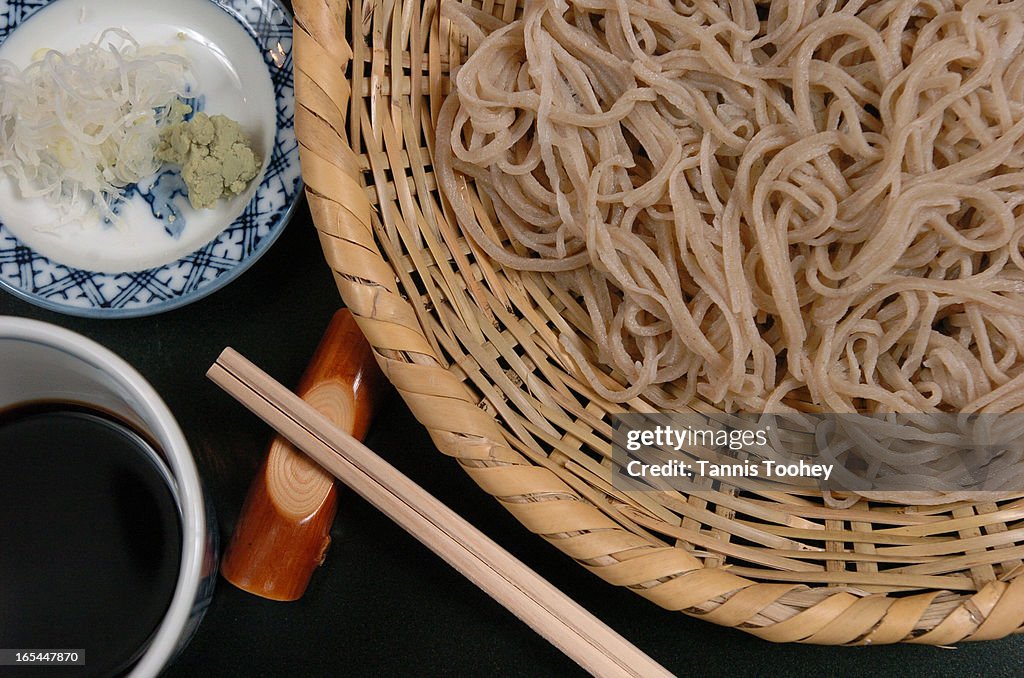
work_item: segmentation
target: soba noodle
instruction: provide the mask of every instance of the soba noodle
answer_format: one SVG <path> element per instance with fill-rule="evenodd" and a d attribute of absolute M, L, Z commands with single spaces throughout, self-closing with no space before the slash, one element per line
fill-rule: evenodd
<path fill-rule="evenodd" d="M 811 407 L 834 412 L 1014 411 L 1024 406 L 1024 2 L 905 0 L 875 2 L 712 0 L 528 0 L 521 18 L 506 25 L 454 2 L 446 14 L 470 39 L 470 56 L 457 72 L 439 121 L 435 170 L 461 226 L 490 258 L 508 268 L 543 272 L 580 299 L 592 322 L 591 338 L 566 330 L 561 341 L 597 395 L 619 403 L 640 395 L 661 407 L 676 407 L 698 396 L 729 410 L 764 411 Z M 458 186 L 462 175 L 491 203 L 503 234 L 496 238 L 482 227 Z M 612 374 L 619 386 L 611 389 L 601 373 Z"/>

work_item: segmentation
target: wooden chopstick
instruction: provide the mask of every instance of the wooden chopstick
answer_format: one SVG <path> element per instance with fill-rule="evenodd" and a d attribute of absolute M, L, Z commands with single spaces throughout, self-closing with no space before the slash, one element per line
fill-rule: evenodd
<path fill-rule="evenodd" d="M 332 423 L 325 416 L 229 347 L 225 349 L 206 375 L 331 473 L 375 506 L 590 673 L 597 676 L 672 676 L 667 670 L 575 602 L 372 451 Z"/>

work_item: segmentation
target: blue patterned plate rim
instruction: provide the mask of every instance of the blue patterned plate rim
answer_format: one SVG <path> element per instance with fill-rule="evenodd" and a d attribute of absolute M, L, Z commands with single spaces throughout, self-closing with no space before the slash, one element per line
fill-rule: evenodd
<path fill-rule="evenodd" d="M 23 245 L 0 221 L 0 287 L 15 296 L 46 309 L 70 315 L 98 318 L 126 318 L 153 315 L 188 305 L 219 290 L 251 267 L 273 244 L 289 222 L 300 201 L 303 186 L 298 157 L 298 145 L 294 135 L 294 83 L 291 65 L 292 15 L 278 0 L 208 0 L 230 15 L 257 46 L 267 69 L 276 98 L 276 127 L 273 147 L 258 189 L 239 217 L 203 247 L 167 265 L 129 273 L 102 273 L 59 264 Z M 0 0 L 0 43 L 33 14 L 60 0 Z"/>

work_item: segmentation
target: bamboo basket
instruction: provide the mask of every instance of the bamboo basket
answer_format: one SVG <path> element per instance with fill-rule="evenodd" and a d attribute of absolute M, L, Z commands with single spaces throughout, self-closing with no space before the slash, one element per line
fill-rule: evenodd
<path fill-rule="evenodd" d="M 609 583 L 629 588 L 658 605 L 774 641 L 839 645 L 908 642 L 938 645 L 997 638 L 1021 631 L 1024 623 L 1024 497 L 997 502 L 904 506 L 865 501 L 840 510 L 807 493 L 742 494 L 722 491 L 689 496 L 673 492 L 621 494 L 609 482 L 610 415 L 624 410 L 595 396 L 577 377 L 558 345 L 558 323 L 584 321 L 575 302 L 537 276 L 504 270 L 492 264 L 461 234 L 440 198 L 432 171 L 434 122 L 449 85 L 448 70 L 464 59 L 464 47 L 453 25 L 439 17 L 437 0 L 295 1 L 296 129 L 309 206 L 341 295 L 375 350 L 379 363 L 438 447 L 530 530 Z M 519 6 L 484 0 L 483 8 L 509 21 Z M 638 400 L 628 411 L 653 411 Z"/>

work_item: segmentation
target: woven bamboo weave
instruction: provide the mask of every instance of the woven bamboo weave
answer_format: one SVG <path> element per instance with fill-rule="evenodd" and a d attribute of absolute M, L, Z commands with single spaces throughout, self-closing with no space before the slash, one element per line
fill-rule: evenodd
<path fill-rule="evenodd" d="M 610 484 L 611 413 L 654 411 L 640 399 L 624 408 L 601 400 L 576 376 L 556 337 L 564 322 L 582 327 L 587 317 L 574 300 L 540 276 L 500 269 L 462 235 L 442 201 L 432 171 L 435 119 L 449 87 L 448 72 L 465 59 L 465 43 L 451 24 L 440 17 L 437 0 L 295 0 L 296 124 L 309 205 L 339 290 L 377 354 L 380 364 L 439 448 L 534 533 L 607 582 L 629 588 L 658 605 L 775 641 L 825 644 L 950 643 L 997 638 L 1021 631 L 1024 620 L 1024 497 L 997 502 L 904 506 L 864 501 L 840 510 L 807 493 L 621 493 Z M 480 7 L 508 21 L 519 7 L 486 1 Z M 487 219 L 487 205 L 476 199 L 478 213 Z"/>

